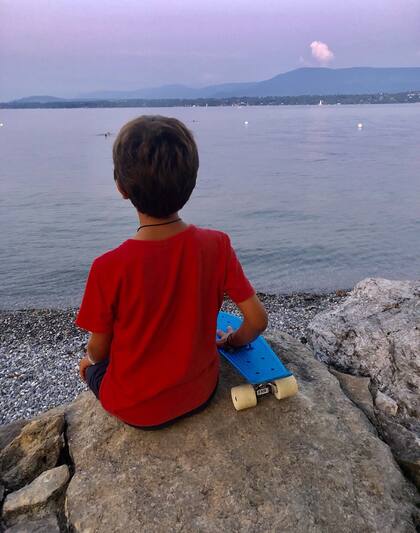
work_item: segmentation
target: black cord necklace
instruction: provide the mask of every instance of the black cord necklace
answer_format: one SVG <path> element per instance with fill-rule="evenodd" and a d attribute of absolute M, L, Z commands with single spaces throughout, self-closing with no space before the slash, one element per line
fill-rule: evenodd
<path fill-rule="evenodd" d="M 181 218 L 178 218 L 174 220 L 169 222 L 164 223 L 152 224 L 142 225 L 137 229 L 137 233 L 141 228 L 145 227 L 152 226 L 157 226 L 170 224 L 181 220 Z"/>

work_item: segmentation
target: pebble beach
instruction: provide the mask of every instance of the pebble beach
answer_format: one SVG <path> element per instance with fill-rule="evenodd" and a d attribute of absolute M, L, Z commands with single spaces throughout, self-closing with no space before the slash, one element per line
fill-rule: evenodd
<path fill-rule="evenodd" d="M 88 333 L 74 326 L 77 308 L 68 309 L 42 309 L 0 310 L 0 424 L 31 417 L 51 408 L 70 402 L 81 392 L 88 389 L 80 379 L 78 372 L 78 363 L 83 354 L 88 337 Z M 269 315 L 269 324 L 266 333 L 282 330 L 306 343 L 306 329 L 309 322 L 316 314 L 335 305 L 346 295 L 348 291 L 340 290 L 335 292 L 326 294 L 296 293 L 281 295 L 257 294 L 265 306 Z M 237 308 L 231 301 L 226 299 L 221 310 L 238 314 Z"/>

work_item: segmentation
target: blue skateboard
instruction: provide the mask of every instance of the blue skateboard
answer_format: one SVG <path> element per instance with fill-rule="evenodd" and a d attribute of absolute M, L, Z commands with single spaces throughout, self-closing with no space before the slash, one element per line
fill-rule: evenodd
<path fill-rule="evenodd" d="M 240 410 L 256 406 L 259 397 L 272 393 L 278 400 L 295 395 L 298 389 L 296 380 L 293 375 L 282 363 L 263 337 L 259 336 L 256 340 L 244 347 L 236 349 L 225 348 L 219 349 L 220 353 L 249 383 L 231 388 L 232 401 L 236 410 Z M 234 330 L 238 329 L 242 322 L 239 317 L 225 312 L 218 312 L 217 329 L 227 331 L 227 327 L 231 326 Z"/>

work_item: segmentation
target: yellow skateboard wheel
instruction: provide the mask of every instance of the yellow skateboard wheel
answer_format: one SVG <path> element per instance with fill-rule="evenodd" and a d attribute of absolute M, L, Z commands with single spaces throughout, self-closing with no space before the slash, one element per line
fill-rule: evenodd
<path fill-rule="evenodd" d="M 275 386 L 274 393 L 275 397 L 279 400 L 293 396 L 298 393 L 298 385 L 296 380 L 294 376 L 290 376 L 282 379 L 278 379 L 273 382 Z"/>
<path fill-rule="evenodd" d="M 243 384 L 245 385 L 236 386 L 231 389 L 231 393 L 232 401 L 234 406 L 237 411 L 257 406 L 257 398 L 256 393 L 253 386 L 249 384 Z"/>

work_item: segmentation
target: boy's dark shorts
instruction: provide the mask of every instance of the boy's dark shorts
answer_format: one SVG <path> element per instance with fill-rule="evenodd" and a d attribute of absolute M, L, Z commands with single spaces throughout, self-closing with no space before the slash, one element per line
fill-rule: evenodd
<path fill-rule="evenodd" d="M 91 366 L 87 367 L 85 374 L 87 385 L 95 395 L 98 400 L 99 398 L 99 391 L 101 383 L 107 369 L 109 362 L 109 358 L 107 358 Z M 136 426 L 129 424 L 130 426 L 145 430 L 155 430 L 164 428 L 169 426 L 181 419 L 194 415 L 204 410 L 208 406 L 215 395 L 218 386 L 218 382 L 215 388 L 210 396 L 202 405 L 195 409 L 176 418 L 162 424 L 153 426 Z"/>

